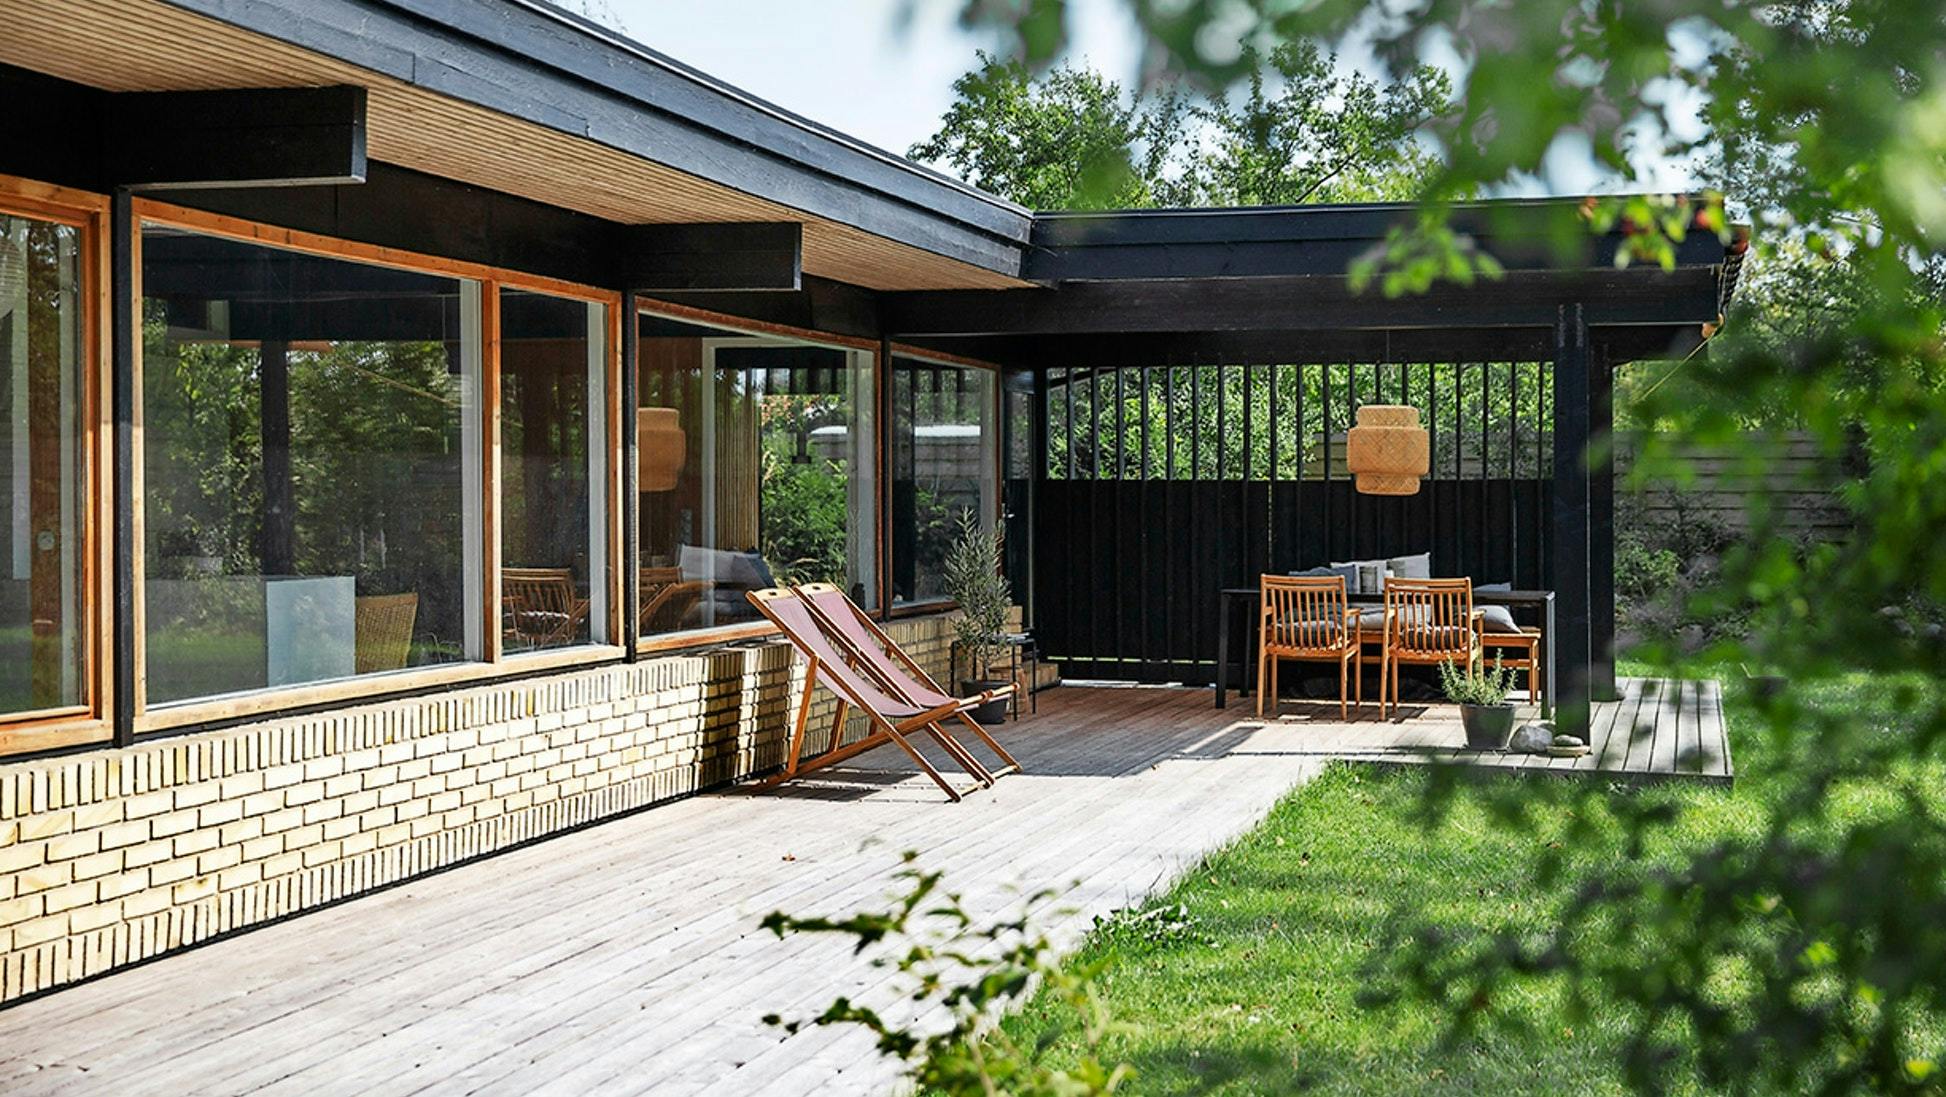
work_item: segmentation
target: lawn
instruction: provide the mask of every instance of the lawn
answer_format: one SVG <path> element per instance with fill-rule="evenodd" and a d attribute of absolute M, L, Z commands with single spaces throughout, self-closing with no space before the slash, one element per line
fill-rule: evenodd
<path fill-rule="evenodd" d="M 1549 808 L 1530 829 L 1514 829 L 1491 815 L 1478 797 L 1461 794 L 1449 815 L 1430 823 L 1422 810 L 1428 774 L 1339 764 L 1284 800 L 1258 829 L 1206 860 L 1164 896 L 1098 927 L 1072 964 L 1101 964 L 1100 991 L 1116 1020 L 1131 1026 L 1100 1049 L 1104 1063 L 1126 1062 L 1138 1072 L 1125 1091 L 1140 1094 L 1429 1091 L 1503 1094 L 1626 1093 L 1618 1065 L 1623 1026 L 1613 1012 L 1576 1023 L 1565 1017 L 1563 986 L 1544 984 L 1496 1002 L 1500 1015 L 1522 1025 L 1488 1029 L 1442 1048 L 1446 1011 L 1420 1002 L 1371 1008 L 1359 1002 L 1395 911 L 1417 911 L 1458 932 L 1542 926 L 1558 916 L 1568 887 L 1538 884 L 1531 867 L 1539 847 L 1563 837 L 1570 807 Z M 1727 710 L 1739 779 L 1734 791 L 1684 785 L 1612 790 L 1612 795 L 1648 798 L 1677 810 L 1676 821 L 1645 857 L 1756 830 L 1773 778 L 1765 777 L 1770 748 L 1737 690 L 1728 687 Z M 1043 996 L 1005 1022 L 1018 1039 L 1051 1038 L 1057 1062 L 1077 1045 L 1066 1015 Z M 1847 679 L 1815 690 L 1817 704 L 1852 705 L 1866 718 L 1892 723 L 1890 703 L 1864 679 Z M 1610 828 L 1569 848 L 1576 865 L 1595 869 L 1624 855 L 1620 832 Z M 1873 810 L 1867 793 L 1857 810 Z"/>

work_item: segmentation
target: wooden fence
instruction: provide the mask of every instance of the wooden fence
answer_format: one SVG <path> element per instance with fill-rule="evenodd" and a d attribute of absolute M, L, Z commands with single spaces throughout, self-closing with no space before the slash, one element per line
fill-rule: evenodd
<path fill-rule="evenodd" d="M 1630 479 L 1643 438 L 1635 434 L 1617 435 L 1618 502 L 1631 521 L 1650 525 L 1700 520 L 1719 523 L 1734 531 L 1747 528 L 1753 504 L 1769 507 L 1784 530 L 1819 541 L 1839 541 L 1850 533 L 1852 524 L 1836 493 L 1849 476 L 1845 459 L 1826 453 L 1815 440 L 1799 431 L 1769 435 L 1749 434 L 1731 444 L 1676 443 L 1673 450 L 1688 466 L 1683 480 L 1661 477 L 1637 483 Z"/>

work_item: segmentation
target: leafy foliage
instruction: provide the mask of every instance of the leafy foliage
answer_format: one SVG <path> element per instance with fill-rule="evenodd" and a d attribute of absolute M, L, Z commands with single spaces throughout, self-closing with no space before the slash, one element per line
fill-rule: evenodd
<path fill-rule="evenodd" d="M 1246 77 L 1245 46 L 1364 40 L 1394 77 L 1438 50 L 1459 60 L 1458 105 L 1425 128 L 1442 164 L 1420 195 L 1424 214 L 1354 272 L 1387 294 L 1494 273 L 1491 263 L 1450 230 L 1443 212 L 1456 196 L 1545 177 L 1556 157 L 1598 165 L 1623 185 L 1640 182 L 1644 165 L 1673 158 L 1708 158 L 1731 195 L 1599 199 L 1549 226 L 1565 246 L 1589 226 L 1622 225 L 1630 235 L 1621 262 L 1668 262 L 1675 237 L 1700 230 L 1737 242 L 1726 220 L 1732 202 L 1798 271 L 1765 304 L 1775 319 L 1686 363 L 1681 381 L 1636 394 L 1642 420 L 1686 441 L 1731 442 L 1742 425 L 1783 417 L 1813 434 L 1832 456 L 1861 444 L 1869 464 L 1846 498 L 1857 530 L 1851 542 L 1803 553 L 1759 513 L 1701 597 L 1748 610 L 1748 640 L 1722 640 L 1702 653 L 1732 665 L 1749 657 L 1791 683 L 1758 711 L 1776 781 L 1745 829 L 1652 865 L 1626 855 L 1596 866 L 1570 866 L 1553 852 L 1536 854 L 1533 870 L 1576 897 L 1560 926 L 1462 945 L 1416 905 L 1398 909 L 1396 946 L 1386 956 L 1405 996 L 1445 1007 L 1457 1039 L 1495 1023 L 1531 987 L 1565 983 L 1579 1015 L 1620 1011 L 1630 1029 L 1622 1060 L 1635 1087 L 1814 1092 L 1937 1090 L 1942 1076 L 1937 1012 L 1946 996 L 1945 815 L 1926 788 L 1946 761 L 1946 707 L 1911 683 L 1946 676 L 1946 647 L 1929 628 L 1887 626 L 1946 604 L 1946 325 L 1937 273 L 1946 244 L 1946 26 L 1935 0 L 1677 0 L 1651 5 L 1579 0 L 1432 0 L 1403 7 L 1371 0 L 1127 0 L 1151 42 L 1153 68 L 1224 88 Z M 1679 816 L 1665 804 L 1563 785 L 1468 790 L 1435 781 L 1430 815 L 1479 799 L 1514 824 L 1547 805 L 1571 804 L 1575 818 L 1613 817 L 1629 854 L 1655 845 Z M 1064 45 L 1066 4 L 968 2 L 966 18 L 1007 30 L 1028 62 L 1054 57 Z M 1802 702 L 1820 684 L 1857 672 L 1873 675 L 1896 701 L 1884 724 Z M 1679 464 L 1679 454 L 1648 446 L 1637 469 Z M 1681 672 L 1679 652 L 1661 648 L 1662 669 Z"/>
<path fill-rule="evenodd" d="M 1061 1004 L 1079 1025 L 1084 1048 L 1091 1049 L 1119 1029 L 1100 999 L 1092 967 L 1061 965 L 1049 940 L 1032 929 L 1024 911 L 1050 896 L 1042 892 L 1026 898 L 1020 915 L 979 925 L 956 896 L 941 891 L 941 873 L 919 869 L 916 853 L 907 852 L 898 878 L 906 889 L 889 910 L 859 913 L 840 918 L 796 917 L 773 911 L 761 925 L 781 937 L 789 933 L 833 934 L 855 940 L 855 954 L 886 944 L 895 950 L 872 960 L 876 966 L 892 966 L 904 979 L 902 1016 L 891 1016 L 842 996 L 809 1020 L 787 1020 L 772 1014 L 765 1021 L 794 1034 L 810 1026 L 857 1024 L 875 1035 L 879 1052 L 906 1062 L 910 1080 L 922 1090 L 952 1097 L 988 1097 L 999 1092 L 1022 1097 L 1087 1097 L 1115 1092 L 1132 1074 L 1125 1065 L 1107 1065 L 1087 1050 L 1055 1067 L 1046 1060 L 1046 1042 L 1019 1042 L 992 1022 L 1032 991 Z M 931 1007 L 945 1013 L 945 1025 L 933 1024 L 920 1012 Z"/>
<path fill-rule="evenodd" d="M 955 82 L 956 98 L 934 135 L 912 147 L 910 156 L 947 166 L 978 186 L 1032 208 L 1053 210 L 1355 201 L 1406 197 L 1417 190 L 1434 166 L 1413 134 L 1447 105 L 1451 85 L 1438 70 L 1423 66 L 1388 84 L 1337 69 L 1333 57 L 1309 43 L 1289 43 L 1250 58 L 1248 86 L 1234 98 L 1177 86 L 1133 94 L 1095 71 L 1063 65 L 1037 76 L 1020 63 L 982 55 L 982 66 Z"/>
<path fill-rule="evenodd" d="M 1449 701 L 1457 704 L 1484 707 L 1497 707 L 1505 704 L 1514 683 L 1515 669 L 1502 667 L 1500 658 L 1496 657 L 1490 666 L 1460 668 L 1451 660 L 1441 663 L 1438 668 L 1442 691 Z"/>
<path fill-rule="evenodd" d="M 992 662 L 1002 648 L 1012 598 L 1008 583 L 1003 574 L 1003 527 L 996 523 L 987 529 L 971 509 L 961 510 L 958 519 L 958 536 L 946 560 L 944 579 L 949 596 L 958 603 L 960 614 L 953 624 L 956 638 L 966 654 L 974 677 L 986 677 Z"/>

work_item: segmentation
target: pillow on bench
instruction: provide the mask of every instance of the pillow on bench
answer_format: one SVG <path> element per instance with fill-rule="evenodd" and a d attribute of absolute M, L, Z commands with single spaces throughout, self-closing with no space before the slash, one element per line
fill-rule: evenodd
<path fill-rule="evenodd" d="M 1482 611 L 1484 631 L 1490 634 L 1518 634 L 1521 630 L 1508 607 L 1500 605 L 1486 605 L 1477 607 Z M 1511 590 L 1511 583 L 1492 583 L 1476 586 L 1476 593 L 1496 592 L 1505 593 Z"/>

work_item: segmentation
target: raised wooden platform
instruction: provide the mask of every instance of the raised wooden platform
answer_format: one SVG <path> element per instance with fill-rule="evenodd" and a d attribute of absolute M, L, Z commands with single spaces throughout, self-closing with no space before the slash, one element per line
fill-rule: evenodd
<path fill-rule="evenodd" d="M 1284 702 L 1278 724 L 1318 728 L 1318 734 L 1304 739 L 1304 749 L 1321 754 L 1377 763 L 1422 764 L 1432 762 L 1641 781 L 1680 779 L 1729 784 L 1735 776 L 1723 716 L 1720 684 L 1714 681 L 1676 681 L 1657 679 L 1621 679 L 1621 700 L 1595 704 L 1590 727 L 1590 754 L 1566 760 L 1532 755 L 1466 750 L 1454 706 L 1405 704 L 1401 717 L 1378 722 L 1374 706 L 1367 706 L 1365 718 L 1340 723 L 1337 703 Z M 1538 717 L 1534 706 L 1522 706 L 1522 720 Z"/>
<path fill-rule="evenodd" d="M 1023 895 L 1053 887 L 1034 915 L 1063 948 L 1080 940 L 1097 916 L 1139 901 L 1242 832 L 1335 756 L 1391 762 L 1454 756 L 1458 725 L 1449 706 L 1410 709 L 1402 722 L 1340 724 L 1294 707 L 1275 722 L 1212 708 L 1207 690 L 1061 688 L 1041 695 L 1039 714 L 1000 731 L 1027 771 L 951 805 L 892 750 L 879 750 L 766 795 L 736 790 L 685 800 L 586 829 L 0 1010 L 0 1094 L 26 1095 L 457 1094 L 777 1094 L 882 1092 L 897 1079 L 860 1032 L 816 1029 L 788 1039 L 760 1021 L 770 1011 L 804 1017 L 841 994 L 883 1010 L 900 1008 L 887 974 L 837 940 L 777 939 L 757 928 L 766 912 L 837 913 L 883 904 L 903 850 L 916 849 L 981 916 L 1016 911 Z M 1596 758 L 1558 767 L 1573 772 L 1730 772 L 1713 687 L 1632 688 L 1631 700 L 1598 713 L 1607 730 Z M 1546 761 L 1474 754 L 1471 761 L 1534 768 Z"/>

